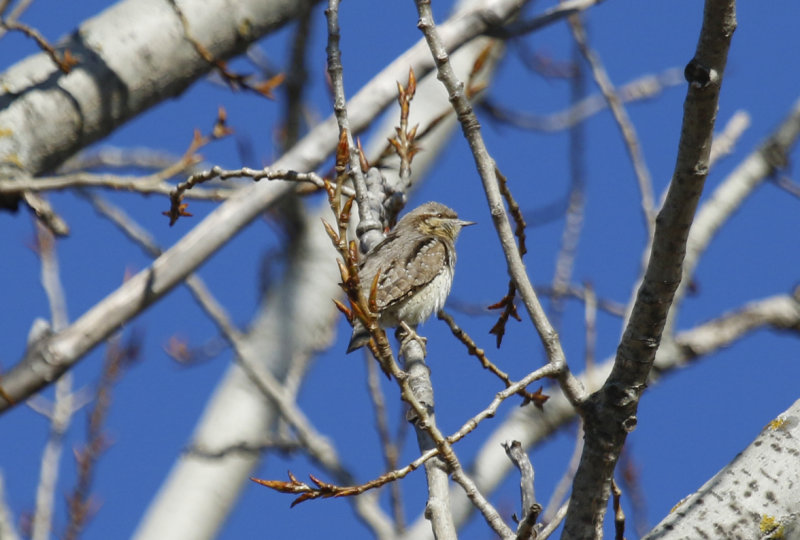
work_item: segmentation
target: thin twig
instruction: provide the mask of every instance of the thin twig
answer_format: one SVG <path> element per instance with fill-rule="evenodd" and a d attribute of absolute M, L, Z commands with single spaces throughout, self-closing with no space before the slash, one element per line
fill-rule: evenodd
<path fill-rule="evenodd" d="M 439 455 L 440 449 L 436 447 L 428 450 L 404 467 L 390 471 L 372 480 L 356 486 L 337 486 L 327 485 L 317 494 L 318 489 L 309 486 L 301 487 L 297 484 L 290 482 L 255 480 L 261 484 L 284 492 L 299 493 L 308 493 L 313 494 L 305 499 L 332 496 L 350 496 L 383 486 L 390 482 L 403 478 L 434 457 Z M 462 439 L 476 428 L 484 420 L 494 417 L 500 405 L 519 390 L 540 379 L 550 377 L 555 377 L 559 375 L 553 365 L 547 365 L 531 373 L 504 391 L 497 393 L 492 401 L 488 406 L 468 420 L 460 429 L 446 438 L 446 442 L 451 445 Z"/>
<path fill-rule="evenodd" d="M 570 185 L 564 226 L 562 231 L 560 247 L 556 259 L 555 271 L 552 282 L 552 286 L 556 294 L 553 298 L 552 309 L 552 317 L 555 328 L 558 329 L 563 315 L 564 305 L 560 294 L 571 282 L 573 269 L 584 218 L 585 198 L 585 128 L 583 123 L 575 123 L 569 131 L 569 151 Z M 580 62 L 576 60 L 574 77 L 570 81 L 572 104 L 576 103 L 583 98 L 586 92 L 585 70 Z M 577 57 L 579 53 L 576 46 L 573 51 L 573 56 Z"/>
<path fill-rule="evenodd" d="M 496 166 L 495 173 L 499 190 L 508 205 L 509 211 L 515 222 L 515 235 L 517 239 L 517 247 L 520 258 L 527 253 L 525 228 L 526 224 L 524 217 L 520 208 L 513 196 L 508 185 L 507 179 Z M 500 347 L 507 323 L 510 317 L 514 317 L 517 321 L 522 321 L 517 312 L 515 300 L 517 287 L 512 278 L 509 282 L 507 292 L 500 302 L 491 305 L 488 309 L 499 309 L 503 310 L 495 325 L 488 332 L 496 336 L 496 346 Z"/>
<path fill-rule="evenodd" d="M 509 126 L 524 130 L 547 132 L 560 132 L 571 128 L 608 108 L 608 102 L 601 93 L 586 97 L 574 103 L 568 108 L 554 113 L 543 115 L 533 114 L 525 111 L 509 109 L 489 99 L 482 100 L 478 107 L 490 114 L 490 118 Z M 638 78 L 616 89 L 618 98 L 622 104 L 631 103 L 652 98 L 669 88 L 682 84 L 684 80 L 681 70 L 673 67 L 655 75 L 646 75 Z"/>
<path fill-rule="evenodd" d="M 0 19 L 0 27 L 5 30 L 9 30 L 18 31 L 33 39 L 42 50 L 46 53 L 61 72 L 66 74 L 70 72 L 73 67 L 79 63 L 77 59 L 66 49 L 60 54 L 55 49 L 37 29 L 15 20 L 13 14 L 12 17 L 5 19 Z"/>
<path fill-rule="evenodd" d="M 585 29 L 578 14 L 568 18 L 574 39 L 584 57 L 591 67 L 594 78 L 604 96 L 621 131 L 625 145 L 632 163 L 639 187 L 643 216 L 648 237 L 652 237 L 655 220 L 655 207 L 651 177 L 645 161 L 635 128 L 628 115 L 597 53 L 590 48 Z"/>
<path fill-rule="evenodd" d="M 208 48 L 194 36 L 186 16 L 175 0 L 168 0 L 180 21 L 184 32 L 184 36 L 193 46 L 200 57 L 211 66 L 215 67 L 219 74 L 228 84 L 231 89 L 235 90 L 244 89 L 263 97 L 274 99 L 273 91 L 284 81 L 284 75 L 280 73 L 264 81 L 250 82 L 251 76 L 235 72 L 230 69 L 225 61 L 216 58 Z"/>
<path fill-rule="evenodd" d="M 569 501 L 565 501 L 557 511 L 552 521 L 546 524 L 544 528 L 539 533 L 536 540 L 546 540 L 560 525 L 567 513 L 569 505 Z"/>
<path fill-rule="evenodd" d="M 69 235 L 70 229 L 68 225 L 65 221 L 54 209 L 48 200 L 43 196 L 30 191 L 24 191 L 21 195 L 23 200 L 41 223 L 51 231 L 55 236 L 65 236 Z"/>
<path fill-rule="evenodd" d="M 732 153 L 736 144 L 745 131 L 750 125 L 750 115 L 746 111 L 740 110 L 735 112 L 725 125 L 722 131 L 714 136 L 709 157 L 709 168 L 713 168 L 719 160 Z"/>
<path fill-rule="evenodd" d="M 566 497 L 569 492 L 583 449 L 584 434 L 582 421 L 579 418 L 575 435 L 575 441 L 571 458 L 564 472 L 556 486 L 553 490 L 542 516 L 542 522 L 548 524 L 556 519 L 557 514 L 564 506 Z"/>
<path fill-rule="evenodd" d="M 324 180 L 314 172 L 304 173 L 287 170 L 274 170 L 267 168 L 258 170 L 245 167 L 232 170 L 226 170 L 214 165 L 211 169 L 194 174 L 170 190 L 170 210 L 164 214 L 170 217 L 171 226 L 181 216 L 186 215 L 183 199 L 189 191 L 198 185 L 216 179 L 223 180 L 242 177 L 250 178 L 257 182 L 264 179 L 269 180 L 283 180 L 291 182 L 308 182 L 319 188 L 324 188 Z M 348 196 L 354 192 L 349 188 L 343 187 L 341 192 Z"/>
<path fill-rule="evenodd" d="M 46 414 L 50 421 L 48 438 L 42 453 L 39 478 L 36 493 L 36 505 L 32 522 L 31 539 L 36 540 L 47 540 L 53 531 L 53 507 L 63 445 L 64 436 L 68 429 L 73 415 L 79 407 L 72 390 L 72 376 L 67 374 L 56 382 L 55 396 L 52 404 L 48 403 Z M 57 332 L 68 325 L 68 319 L 65 295 L 61 281 L 59 265 L 56 250 L 56 237 L 37 220 L 36 224 L 37 238 L 37 250 L 41 263 L 41 281 L 48 300 L 50 310 L 52 330 Z"/>
<path fill-rule="evenodd" d="M 2 470 L 0 470 L 0 537 L 4 540 L 20 540 L 20 536 L 14 525 L 12 513 L 6 501 L 5 490 L 5 484 Z"/>
<path fill-rule="evenodd" d="M 629 446 L 623 453 L 621 457 L 618 476 L 621 478 L 621 482 L 627 491 L 629 504 L 631 509 L 632 519 L 636 534 L 639 538 L 643 538 L 652 527 L 648 523 L 645 492 L 642 488 L 641 477 Z"/>
<path fill-rule="evenodd" d="M 767 178 L 774 176 L 788 164 L 788 156 L 800 137 L 800 98 L 794 102 L 781 124 L 720 183 L 698 210 L 687 241 L 681 283 L 675 293 L 674 308 L 669 311 L 666 329 L 668 335 L 674 331 L 674 318 L 679 309 L 700 258 L 722 227 L 743 203 L 763 182 Z"/>
<path fill-rule="evenodd" d="M 152 176 L 137 177 L 133 176 L 122 176 L 110 174 L 95 174 L 84 172 L 77 172 L 61 176 L 47 177 L 16 177 L 12 179 L 0 179 L 0 193 L 16 193 L 24 191 L 43 192 L 77 188 L 98 187 L 149 194 L 171 195 L 175 190 L 175 186 L 164 181 L 160 178 Z M 187 197 L 202 200 L 212 200 L 219 201 L 227 199 L 237 192 L 237 189 L 223 188 L 197 189 L 182 195 Z"/>
<path fill-rule="evenodd" d="M 159 149 L 144 147 L 134 147 L 130 148 L 105 145 L 99 148 L 82 152 L 67 159 L 58 169 L 58 173 L 64 175 L 79 172 L 87 172 L 92 169 L 105 168 L 133 168 L 155 172 L 167 169 L 181 161 L 183 157 Z M 189 165 L 183 172 L 191 173 L 196 172 L 193 165 Z"/>
<path fill-rule="evenodd" d="M 518 522 L 517 532 L 516 536 L 517 540 L 531 540 L 536 538 L 536 531 L 535 526 L 542 509 L 541 505 L 536 502 L 534 483 L 535 473 L 529 458 L 522 447 L 519 441 L 514 440 L 509 443 L 503 443 L 503 447 L 508 457 L 519 470 L 520 474 L 520 489 L 522 504 L 522 512 Z"/>
<path fill-rule="evenodd" d="M 484 349 L 478 347 L 474 341 L 454 320 L 451 315 L 443 310 L 438 313 L 438 318 L 446 323 L 455 337 L 467 347 L 469 354 L 479 359 L 483 368 L 486 369 L 495 375 L 504 383 L 507 388 L 514 384 L 511 380 L 508 374 L 501 370 L 492 362 L 487 357 Z M 548 397 L 538 392 L 532 393 L 523 388 L 518 393 L 524 400 L 523 405 L 532 402 L 537 406 L 541 407 Z"/>
<path fill-rule="evenodd" d="M 612 479 L 611 482 L 615 527 L 615 540 L 624 540 L 625 520 L 625 515 L 621 505 L 621 500 L 622 492 L 614 479 Z"/>
<path fill-rule="evenodd" d="M 585 327 L 585 366 L 586 372 L 591 374 L 594 368 L 597 339 L 597 327 L 596 327 L 598 303 L 594 290 L 591 284 L 587 283 L 585 287 L 586 297 L 584 313 Z"/>
<path fill-rule="evenodd" d="M 124 345 L 119 335 L 109 340 L 102 371 L 93 403 L 89 411 L 85 446 L 74 451 L 78 474 L 75 485 L 67 496 L 68 520 L 62 539 L 66 540 L 76 540 L 96 511 L 97 505 L 90 495 L 96 471 L 96 464 L 110 444 L 105 433 L 105 425 L 110 408 L 112 388 L 129 365 L 137 360 L 141 349 L 141 340 L 135 332 Z"/>
<path fill-rule="evenodd" d="M 561 2 L 556 6 L 550 8 L 543 13 L 531 19 L 518 21 L 501 28 L 489 32 L 490 36 L 506 39 L 531 33 L 544 27 L 554 22 L 579 13 L 603 1 L 604 0 L 569 0 Z"/>
<path fill-rule="evenodd" d="M 381 388 L 376 363 L 366 354 L 367 384 L 375 413 L 375 421 L 382 449 L 387 470 L 390 471 L 398 468 L 398 460 L 399 454 L 397 445 L 392 439 L 390 434 L 384 394 Z M 405 528 L 405 518 L 403 506 L 402 494 L 399 482 L 392 482 L 390 488 L 390 505 L 392 509 L 395 522 L 395 531 L 401 534 Z"/>
<path fill-rule="evenodd" d="M 587 295 L 586 286 L 574 285 L 569 285 L 557 293 L 549 284 L 539 284 L 534 287 L 540 296 L 552 298 L 558 296 L 563 298 L 574 299 L 584 303 L 587 301 Z M 485 307 L 485 303 L 477 303 L 467 302 L 456 299 L 448 299 L 448 306 L 452 311 L 461 313 L 472 316 L 485 315 L 487 316 L 493 314 Z M 615 317 L 625 317 L 625 306 L 621 303 L 604 298 L 595 298 L 597 305 L 597 309 Z"/>
<path fill-rule="evenodd" d="M 222 459 L 232 455 L 264 454 L 270 451 L 276 451 L 282 454 L 287 455 L 301 451 L 305 451 L 303 446 L 297 439 L 282 437 L 268 437 L 258 444 L 254 444 L 249 442 L 244 442 L 237 444 L 232 444 L 223 448 L 215 449 L 211 449 L 198 445 L 190 445 L 184 452 L 185 454 L 206 459 Z"/>
<path fill-rule="evenodd" d="M 289 68 L 284 87 L 286 98 L 285 114 L 283 123 L 284 129 L 282 144 L 284 149 L 290 148 L 300 139 L 304 104 L 303 99 L 308 78 L 307 61 L 307 54 L 309 41 L 308 37 L 311 33 L 311 26 L 314 19 L 312 15 L 316 2 L 312 0 L 300 0 L 301 6 L 300 13 L 296 16 L 297 26 L 294 31 L 288 64 Z"/>

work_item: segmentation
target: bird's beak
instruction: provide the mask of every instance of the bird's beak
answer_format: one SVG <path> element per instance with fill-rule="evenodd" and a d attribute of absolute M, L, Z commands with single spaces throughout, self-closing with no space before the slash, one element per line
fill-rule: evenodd
<path fill-rule="evenodd" d="M 462 227 L 464 227 L 477 224 L 473 221 L 459 220 L 459 225 Z"/>

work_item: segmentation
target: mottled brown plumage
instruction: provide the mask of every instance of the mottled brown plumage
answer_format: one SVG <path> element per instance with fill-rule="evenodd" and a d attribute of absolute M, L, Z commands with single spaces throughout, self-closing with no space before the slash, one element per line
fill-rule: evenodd
<path fill-rule="evenodd" d="M 439 203 L 429 202 L 418 207 L 403 217 L 385 239 L 365 255 L 359 270 L 359 279 L 364 295 L 368 298 L 374 278 L 378 275 L 376 298 L 377 311 L 380 325 L 387 328 L 400 326 L 402 321 L 411 326 L 415 326 L 443 308 L 451 287 L 456 259 L 455 242 L 462 227 L 474 223 L 459 219 L 453 210 Z M 356 320 L 347 353 L 367 344 L 371 336 L 361 322 Z"/>

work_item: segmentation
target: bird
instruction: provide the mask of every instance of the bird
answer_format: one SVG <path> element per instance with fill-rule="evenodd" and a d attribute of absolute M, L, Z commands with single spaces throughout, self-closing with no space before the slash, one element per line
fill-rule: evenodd
<path fill-rule="evenodd" d="M 359 266 L 358 275 L 360 286 L 365 298 L 369 298 L 371 287 L 377 275 L 377 286 L 375 302 L 379 324 L 385 328 L 404 326 L 408 330 L 423 322 L 443 308 L 452 285 L 456 260 L 455 242 L 462 228 L 475 222 L 461 220 L 454 210 L 438 202 L 428 202 L 419 206 L 401 218 L 387 236 L 364 256 Z M 369 343 L 371 335 L 359 319 L 354 319 L 352 335 L 347 349 L 349 353 Z M 409 337 L 419 337 L 413 334 Z"/>

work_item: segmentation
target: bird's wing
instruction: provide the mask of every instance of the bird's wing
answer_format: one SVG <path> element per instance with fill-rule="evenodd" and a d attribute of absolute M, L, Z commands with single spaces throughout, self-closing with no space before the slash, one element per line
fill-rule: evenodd
<path fill-rule="evenodd" d="M 380 272 L 377 285 L 376 303 L 380 311 L 404 300 L 432 281 L 444 268 L 449 262 L 447 254 L 447 248 L 442 240 L 435 238 L 419 239 L 408 251 L 397 255 L 403 255 L 391 261 L 387 268 L 378 268 L 372 264 L 365 265 L 361 278 L 367 295 L 376 272 Z M 407 250 L 398 250 L 402 252 Z"/>

